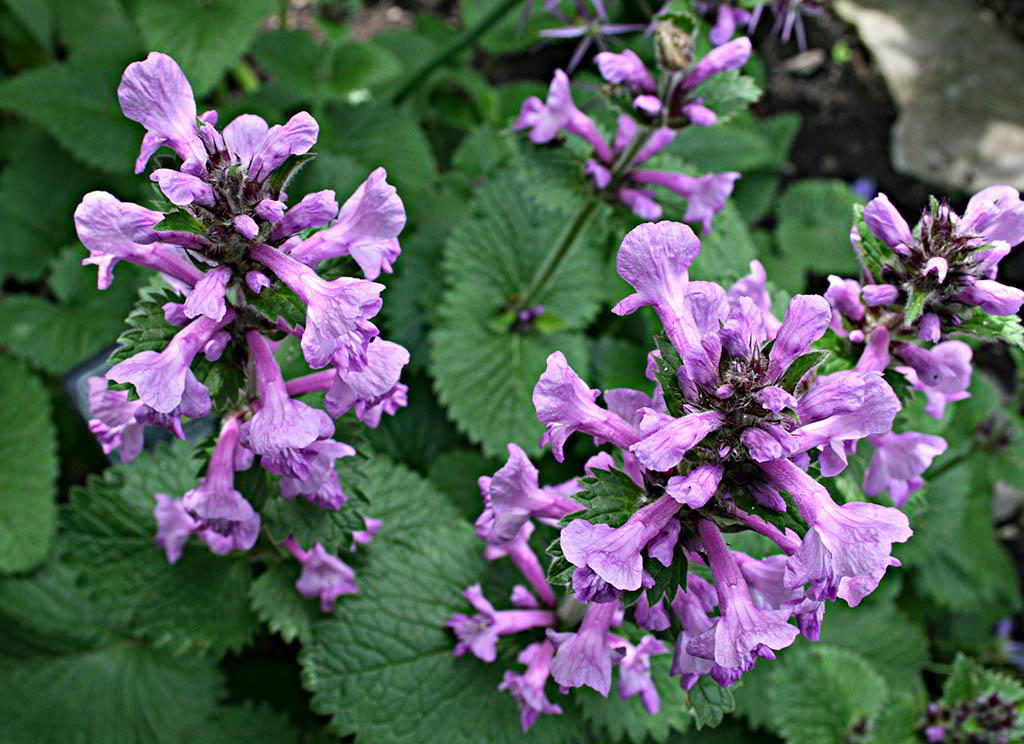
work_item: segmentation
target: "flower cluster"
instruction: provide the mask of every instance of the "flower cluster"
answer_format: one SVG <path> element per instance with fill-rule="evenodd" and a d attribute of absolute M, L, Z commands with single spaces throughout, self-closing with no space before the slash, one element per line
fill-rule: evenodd
<path fill-rule="evenodd" d="M 927 721 L 923 731 L 925 740 L 931 744 L 964 744 L 976 742 L 987 744 L 1008 744 L 1016 739 L 1011 737 L 1020 732 L 1017 707 L 998 693 L 995 692 L 953 705 L 930 703 L 927 709 Z"/>
<path fill-rule="evenodd" d="M 683 219 L 700 223 L 709 232 L 713 216 L 722 209 L 740 174 L 732 171 L 695 177 L 672 171 L 643 169 L 638 167 L 670 145 L 678 129 L 689 125 L 714 126 L 717 116 L 696 93 L 702 84 L 717 74 L 743 66 L 751 55 L 750 39 L 740 38 L 715 49 L 695 63 L 690 39 L 679 39 L 680 32 L 667 21 L 659 27 L 657 46 L 661 75 L 658 81 L 635 52 L 600 52 L 595 59 L 602 76 L 610 85 L 609 96 L 630 112 L 620 114 L 613 145 L 606 142 L 593 119 L 574 105 L 569 78 L 561 69 L 556 71 L 545 102 L 534 96 L 524 100 L 515 129 L 530 129 L 530 140 L 539 144 L 550 142 L 562 131 L 580 138 L 593 147 L 593 155 L 586 163 L 586 173 L 600 192 L 622 203 L 644 220 L 659 220 L 663 210 L 650 186 L 660 186 L 688 200 Z"/>
<path fill-rule="evenodd" d="M 523 452 L 510 444 L 508 463 L 491 478 L 480 479 L 486 508 L 476 525 L 490 552 L 513 556 L 538 596 L 517 588 L 512 601 L 546 609 L 528 616 L 494 611 L 475 587 L 470 598 L 480 615 L 453 618 L 460 653 L 467 649 L 489 662 L 497 636 L 544 626 L 547 639 L 526 656 L 527 673 L 505 679 L 530 679 L 529 696 L 508 682 L 522 705 L 524 726 L 542 712 L 555 712 L 543 693 L 543 680 L 549 673 L 563 689 L 587 685 L 607 696 L 615 663 L 620 669 L 619 691 L 625 697 L 641 693 L 649 711 L 657 709 L 657 694 L 650 677 L 650 656 L 674 648 L 672 671 L 688 690 L 705 674 L 723 686 L 733 685 L 761 658 L 771 658 L 799 635 L 818 640 L 825 602 L 841 598 L 853 607 L 876 588 L 887 568 L 898 564 L 891 546 L 912 536 L 906 516 L 896 509 L 865 502 L 836 503 L 813 473 L 834 477 L 846 469 L 848 449 L 864 438 L 888 436 L 901 403 L 878 371 L 853 369 L 820 376 L 814 368 L 822 357 L 810 348 L 828 329 L 833 316 L 829 302 L 817 295 L 794 296 L 781 322 L 774 316 L 761 265 L 727 289 L 711 282 L 689 281 L 688 268 L 700 252 L 699 240 L 686 224 L 664 222 L 640 225 L 625 237 L 617 259 L 618 274 L 636 290 L 612 309 L 621 316 L 652 306 L 665 332 L 648 358 L 647 373 L 654 392 L 620 389 L 604 391 L 605 409 L 559 351 L 552 354 L 534 390 L 533 402 L 556 460 L 563 461 L 568 437 L 580 432 L 614 448 L 588 460 L 584 478 L 552 488 L 539 488 L 536 472 Z M 572 596 L 555 614 L 553 595 L 540 579 L 527 543 L 533 519 L 561 527 L 549 577 L 571 584 Z M 779 552 L 759 560 L 729 547 L 725 532 L 751 530 L 774 543 Z M 632 607 L 635 626 L 651 632 L 635 645 L 611 631 Z M 685 582 L 661 583 L 669 567 L 691 572 Z M 580 613 L 566 606 L 584 604 L 582 623 L 575 630 L 565 625 Z M 486 638 L 486 654 L 469 640 Z"/>
<path fill-rule="evenodd" d="M 808 47 L 802 15 L 820 16 L 824 11 L 822 4 L 806 0 L 766 0 L 749 9 L 730 0 L 718 2 L 703 0 L 695 5 L 702 15 L 713 17 L 714 23 L 709 35 L 709 40 L 716 46 L 727 42 L 732 38 L 739 26 L 746 25 L 747 34 L 753 33 L 767 6 L 773 12 L 774 20 L 770 33 L 779 35 L 783 42 L 788 42 L 794 32 L 800 51 L 806 51 Z"/>
<path fill-rule="evenodd" d="M 332 190 L 309 194 L 289 206 L 285 186 L 318 138 L 318 124 L 307 112 L 298 113 L 282 126 L 269 126 L 261 117 L 243 114 L 218 131 L 214 110 L 198 115 L 190 84 L 173 58 L 156 53 L 127 67 L 117 92 L 124 114 L 146 128 L 135 172 L 141 172 L 159 148 L 167 146 L 182 160 L 179 168 L 159 167 L 149 175 L 166 198 L 166 212 L 122 202 L 108 192 L 87 193 L 74 214 L 78 235 L 90 254 L 82 263 L 98 266 L 100 290 L 111 285 L 115 263 L 128 261 L 159 271 L 182 300 L 163 305 L 164 321 L 176 330 L 162 350 L 144 349 L 112 366 L 105 379 L 90 379 L 91 428 L 107 453 L 119 447 L 122 461 L 130 461 L 141 452 L 144 426 L 158 426 L 183 439 L 182 418 L 202 418 L 214 411 L 210 392 L 192 369 L 200 356 L 211 362 L 229 356 L 245 368 L 246 386 L 228 398 L 238 402 L 225 412 L 205 477 L 179 501 L 156 493 L 157 540 L 172 563 L 180 558 L 185 542 L 195 534 L 216 554 L 251 548 L 260 535 L 261 517 L 234 487 L 234 472 L 250 468 L 258 455 L 261 467 L 279 478 L 281 498 L 300 498 L 334 511 L 347 502 L 335 466 L 336 460 L 356 454 L 351 446 L 334 440 L 334 419 L 352 409 L 359 420 L 371 427 L 406 403 L 407 387 L 398 381 L 409 352 L 382 338 L 371 320 L 380 310 L 382 285 L 371 280 L 391 269 L 399 253 L 397 237 L 405 225 L 404 205 L 379 168 L 339 207 Z M 356 590 L 351 570 L 317 543 L 309 552 L 290 541 L 285 545 L 304 567 L 297 589 L 329 608 L 338 594 Z M 274 351 L 286 336 L 296 337 L 307 365 L 320 371 L 285 381 Z M 290 322 L 277 311 L 289 302 L 305 309 L 303 322 Z M 325 390 L 325 410 L 303 403 L 297 396 Z M 360 269 L 365 278 L 337 276 L 347 264 Z M 274 294 L 291 300 L 260 306 L 261 301 Z M 380 526 L 369 523 L 363 542 Z M 122 384 L 120 389 L 108 389 L 108 381 Z"/>
<path fill-rule="evenodd" d="M 853 248 L 863 267 L 861 281 L 831 276 L 825 296 L 833 308 L 832 331 L 852 344 L 859 370 L 881 372 L 891 367 L 906 378 L 911 388 L 927 396 L 927 412 L 936 418 L 942 418 L 949 403 L 966 398 L 971 376 L 972 348 L 953 336 L 978 334 L 984 325 L 1016 315 L 1024 301 L 1023 291 L 996 281 L 998 265 L 1012 247 L 1024 241 L 1024 205 L 1017 191 L 1005 185 L 986 188 L 972 197 L 962 217 L 954 213 L 947 204 L 935 201 L 913 231 L 884 194 L 869 201 L 851 234 Z M 922 485 L 921 475 L 947 444 L 941 437 L 912 432 L 869 437 L 875 451 L 863 483 L 866 494 L 874 496 L 887 491 L 897 507 L 905 503 L 910 493 Z"/>

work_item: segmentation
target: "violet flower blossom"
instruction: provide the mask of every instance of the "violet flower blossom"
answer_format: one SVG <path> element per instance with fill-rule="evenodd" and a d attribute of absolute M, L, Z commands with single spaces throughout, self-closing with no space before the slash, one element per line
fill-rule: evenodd
<path fill-rule="evenodd" d="M 567 66 L 567 70 L 571 73 L 577 67 L 593 43 L 603 50 L 607 48 L 605 41 L 606 37 L 642 31 L 646 28 L 645 24 L 617 24 L 609 23 L 608 15 L 602 0 L 594 0 L 593 15 L 583 2 L 576 0 L 576 18 L 569 18 L 558 9 L 556 2 L 545 2 L 545 9 L 565 25 L 558 27 L 539 30 L 538 35 L 543 38 L 554 39 L 580 39 Z"/>
<path fill-rule="evenodd" d="M 563 712 L 561 707 L 552 703 L 547 699 L 544 688 L 549 675 L 555 651 L 554 644 L 547 640 L 528 645 L 517 657 L 518 662 L 527 666 L 526 672 L 520 673 L 507 670 L 497 690 L 510 692 L 517 701 L 519 708 L 521 729 L 524 734 L 528 732 L 541 714 L 551 714 L 558 715 Z"/>
<path fill-rule="evenodd" d="M 749 59 L 751 49 L 749 39 L 741 38 L 714 50 L 686 70 L 671 71 L 668 85 L 660 85 L 639 57 L 629 49 L 621 53 L 601 52 L 595 60 L 602 75 L 634 111 L 634 116 L 620 114 L 614 143 L 610 147 L 591 118 L 574 105 L 568 75 L 557 69 L 545 102 L 534 96 L 524 100 L 515 129 L 530 129 L 530 140 L 538 144 L 551 142 L 561 130 L 580 138 L 594 149 L 594 157 L 587 162 L 585 170 L 597 189 L 625 205 L 644 220 L 660 219 L 663 210 L 650 186 L 664 188 L 686 198 L 685 220 L 701 223 L 705 233 L 710 231 L 713 218 L 724 206 L 740 174 L 732 172 L 692 176 L 670 171 L 639 169 L 641 165 L 670 144 L 679 128 L 687 125 L 710 126 L 716 123 L 716 116 L 695 92 L 703 82 L 722 72 L 740 67 Z"/>
<path fill-rule="evenodd" d="M 335 418 L 351 408 L 370 427 L 406 404 L 407 388 L 399 381 L 409 353 L 380 337 L 370 320 L 380 310 L 382 285 L 368 280 L 391 271 L 400 251 L 397 237 L 405 225 L 405 208 L 382 168 L 375 169 L 340 208 L 334 191 L 325 190 L 290 201 L 281 186 L 316 142 L 320 127 L 309 113 L 299 112 L 283 125 L 271 126 L 258 116 L 243 113 L 218 131 L 216 111 L 199 114 L 189 82 L 173 58 L 155 52 L 127 67 L 117 91 L 123 113 L 146 129 L 135 168 L 139 174 L 159 148 L 167 147 L 180 158 L 180 167 L 159 167 L 149 175 L 170 204 L 167 213 L 120 201 L 104 191 L 86 193 L 75 212 L 76 229 L 89 254 L 81 263 L 98 267 L 98 288 L 110 287 L 116 263 L 126 260 L 158 272 L 181 300 L 163 303 L 163 320 L 175 331 L 163 349 L 146 347 L 112 366 L 105 378 L 131 386 L 134 391 L 110 390 L 100 377 L 89 380 L 90 426 L 107 454 L 120 447 L 122 461 L 131 461 L 144 447 L 144 426 L 159 426 L 184 439 L 181 419 L 221 415 L 221 432 L 204 478 L 180 500 L 156 493 L 157 540 L 172 563 L 178 560 L 189 537 L 195 533 L 216 553 L 250 549 L 260 535 L 261 518 L 233 485 L 233 471 L 250 468 L 258 455 L 260 467 L 280 477 L 280 498 L 302 498 L 330 511 L 341 508 L 347 500 L 338 474 L 337 461 L 356 455 L 353 447 L 333 439 Z M 296 590 L 319 597 L 326 612 L 343 593 L 354 591 L 352 571 L 328 552 L 348 545 L 315 545 L 307 552 L 288 544 L 304 568 Z M 283 330 L 296 337 L 308 363 L 325 371 L 285 382 L 269 339 Z M 267 294 L 294 295 L 290 304 L 304 306 L 304 312 L 290 318 L 276 317 L 289 302 L 264 303 Z M 242 366 L 247 379 L 240 390 L 223 390 L 226 366 Z M 338 262 L 322 266 L 323 261 L 347 256 L 366 278 L 338 276 Z M 328 413 L 307 405 L 294 397 L 319 390 L 327 391 Z M 352 535 L 353 544 L 367 544 L 381 524 L 367 519 L 367 529 Z M 221 386 L 214 399 L 205 384 L 211 379 Z"/>

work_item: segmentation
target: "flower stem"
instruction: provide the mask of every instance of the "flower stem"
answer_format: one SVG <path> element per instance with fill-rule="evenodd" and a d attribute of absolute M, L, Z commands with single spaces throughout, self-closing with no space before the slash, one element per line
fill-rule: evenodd
<path fill-rule="evenodd" d="M 448 46 L 440 50 L 411 75 L 408 80 L 396 89 L 391 96 L 391 103 L 398 104 L 419 86 L 434 70 L 442 65 L 449 59 L 470 45 L 486 32 L 503 17 L 506 13 L 521 2 L 521 0 L 505 0 L 498 4 L 475 25 L 465 30 Z"/>
<path fill-rule="evenodd" d="M 536 297 L 544 290 L 557 274 L 562 263 L 595 213 L 600 202 L 594 198 L 589 198 L 582 206 L 560 236 L 517 300 L 512 304 L 507 313 L 514 319 L 518 312 L 532 305 Z M 635 157 L 649 140 L 654 130 L 648 127 L 637 135 L 612 166 L 610 188 L 615 188 L 622 174 L 628 171 Z"/>

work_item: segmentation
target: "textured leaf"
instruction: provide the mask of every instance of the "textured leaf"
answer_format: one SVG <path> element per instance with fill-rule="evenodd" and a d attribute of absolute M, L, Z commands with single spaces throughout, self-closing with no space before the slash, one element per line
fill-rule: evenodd
<path fill-rule="evenodd" d="M 219 82 L 225 71 L 239 59 L 252 41 L 265 18 L 277 9 L 274 0 L 249 0 L 240 3 L 229 0 L 140 0 L 137 17 L 146 44 L 150 49 L 168 54 L 178 62 L 189 79 L 196 95 L 203 96 Z"/>
<path fill-rule="evenodd" d="M 143 45 L 138 30 L 119 0 L 49 0 L 62 43 L 69 48 L 73 56 L 111 59 L 128 58 L 137 53 L 142 54 Z M 102 39 L 105 43 L 97 45 L 97 39 Z"/>
<path fill-rule="evenodd" d="M 0 432 L 0 567 L 0 571 L 24 571 L 40 563 L 50 551 L 56 522 L 55 492 L 58 467 L 56 452 L 56 435 L 52 421 L 49 396 L 38 380 L 14 360 L 0 356 L 0 418 L 8 424 Z"/>
<path fill-rule="evenodd" d="M 112 343 L 121 329 L 124 317 L 130 310 L 143 276 L 142 272 L 129 265 L 119 266 L 116 282 L 106 291 L 96 291 L 94 269 L 80 266 L 80 259 L 86 253 L 80 245 L 65 250 L 58 258 L 50 283 L 61 301 L 55 303 L 35 295 L 10 295 L 0 301 L 0 313 L 6 321 L 0 327 L 0 343 L 34 366 L 54 375 L 60 375 Z"/>
<path fill-rule="evenodd" d="M 704 99 L 704 105 L 716 112 L 720 120 L 724 121 L 744 111 L 761 97 L 762 92 L 760 87 L 752 77 L 742 74 L 737 70 L 730 70 L 713 76 L 696 89 L 694 95 Z"/>
<path fill-rule="evenodd" d="M 295 744 L 299 741 L 297 732 L 291 727 L 287 717 L 264 706 L 257 706 L 250 704 L 218 706 L 197 734 L 188 738 L 189 744 L 238 744 L 257 736 L 260 744 Z"/>
<path fill-rule="evenodd" d="M 460 592 L 481 578 L 481 544 L 467 523 L 454 524 L 456 514 L 445 498 L 423 480 L 399 468 L 403 488 L 381 487 L 370 499 L 385 525 L 368 549 L 368 564 L 358 572 L 361 594 L 345 598 L 332 617 L 315 626 L 315 642 L 301 654 L 304 685 L 313 692 L 313 709 L 331 717 L 336 729 L 379 744 L 474 744 L 483 738 L 495 744 L 520 741 L 516 706 L 510 696 L 495 690 L 508 663 L 485 664 L 474 657 L 453 658 L 453 638 L 444 623 L 452 613 L 468 611 Z M 574 725 L 569 713 L 563 716 L 544 716 L 531 733 L 530 741 L 562 743 L 570 738 Z"/>
<path fill-rule="evenodd" d="M 3 248 L 0 252 L 0 278 L 10 275 L 22 280 L 35 280 L 44 275 L 48 261 L 75 238 L 74 225 L 70 217 L 81 197 L 95 185 L 99 185 L 96 174 L 68 158 L 55 142 L 40 132 L 36 131 L 18 142 L 0 175 L 0 221 L 4 225 Z M 82 273 L 91 273 L 95 284 L 95 267 L 87 271 L 83 268 Z"/>
<path fill-rule="evenodd" d="M 0 580 L 0 615 L 7 635 L 8 627 L 33 641 L 10 652 L 5 643 L 0 643 L 0 706 L 5 744 L 38 744 L 44 741 L 71 744 L 179 744 L 206 720 L 223 690 L 213 660 L 170 656 L 131 639 L 112 636 L 109 618 L 87 602 L 75 586 L 72 571 L 52 562 L 29 577 Z"/>
<path fill-rule="evenodd" d="M 81 581 L 91 599 L 103 610 L 110 622 L 175 649 L 211 650 L 216 653 L 244 646 L 256 628 L 256 619 L 249 609 L 250 570 L 246 559 L 214 555 L 195 538 L 188 544 L 180 561 L 169 566 L 162 550 L 154 543 L 153 492 L 163 492 L 175 498 L 196 485 L 198 465 L 191 446 L 181 443 L 145 454 L 131 464 L 117 466 L 89 479 L 86 486 L 73 489 L 64 522 L 65 532 L 64 547 L 68 562 L 81 570 Z"/>
<path fill-rule="evenodd" d="M 621 700 L 618 691 L 618 681 L 607 698 L 588 688 L 583 688 L 572 693 L 589 725 L 600 729 L 613 742 L 628 740 L 637 744 L 650 740 L 665 742 L 673 731 L 686 731 L 690 724 L 690 715 L 686 700 L 686 694 L 679 685 L 678 678 L 669 676 L 672 652 L 654 657 L 651 662 L 651 674 L 660 698 L 660 712 L 652 715 L 646 711 L 639 695 L 627 700 Z"/>
<path fill-rule="evenodd" d="M 459 225 L 446 246 L 444 269 L 448 289 L 441 311 L 442 321 L 431 337 L 431 363 L 439 396 L 459 426 L 475 441 L 482 442 L 486 454 L 501 454 L 507 442 L 516 442 L 534 454 L 543 429 L 536 419 L 530 399 L 532 390 L 550 352 L 562 350 L 577 370 L 586 373 L 586 344 L 581 336 L 565 331 L 545 334 L 532 327 L 500 332 L 494 323 L 517 294 L 524 290 L 565 227 L 564 221 L 529 202 L 514 176 L 504 176 L 488 184 L 480 193 L 475 217 Z M 569 330 L 581 327 L 595 315 L 602 294 L 593 249 L 586 232 L 580 236 L 545 289 L 531 300 L 545 309 L 541 318 Z"/>
<path fill-rule="evenodd" d="M 735 707 L 735 700 L 731 690 L 720 686 L 708 676 L 702 676 L 698 682 L 687 694 L 687 699 L 690 704 L 696 728 L 714 727 L 720 724 L 725 714 L 732 712 Z"/>
<path fill-rule="evenodd" d="M 498 459 L 486 457 L 477 450 L 457 449 L 445 453 L 436 459 L 428 470 L 428 478 L 435 486 L 446 494 L 462 516 L 470 521 L 474 521 L 483 509 L 483 502 L 478 483 L 478 477 L 492 475 L 500 466 Z"/>
<path fill-rule="evenodd" d="M 957 329 L 957 333 L 991 339 L 1000 340 L 1024 350 L 1024 327 L 1019 316 L 993 316 L 989 315 L 979 308 L 975 308 L 974 314 L 963 322 Z"/>
<path fill-rule="evenodd" d="M 294 585 L 300 574 L 300 568 L 296 561 L 284 561 L 268 566 L 266 570 L 252 582 L 250 589 L 250 597 L 252 608 L 261 621 L 266 623 L 271 631 L 278 633 L 285 642 L 291 642 L 297 639 L 305 644 L 311 641 L 313 623 L 322 617 L 315 601 L 300 595 Z"/>
<path fill-rule="evenodd" d="M 963 654 L 958 654 L 953 664 L 952 670 L 943 687 L 943 701 L 947 706 L 969 701 L 981 696 L 995 692 L 1012 704 L 1024 699 L 1024 684 L 1008 675 L 984 668 L 971 658 Z"/>
<path fill-rule="evenodd" d="M 700 254 L 691 266 L 690 275 L 693 279 L 716 281 L 727 284 L 743 275 L 749 273 L 749 263 L 758 256 L 758 252 L 748 227 L 739 214 L 734 204 L 730 200 L 714 219 L 712 233 L 700 237 L 701 245 Z"/>
<path fill-rule="evenodd" d="M 779 286 L 794 292 L 803 289 L 804 275 L 808 271 L 824 274 L 857 275 L 858 264 L 850 246 L 850 207 L 859 199 L 844 182 L 831 180 L 804 179 L 789 186 L 780 198 L 777 208 L 776 244 L 780 254 L 766 263 L 768 274 Z"/>
<path fill-rule="evenodd" d="M 773 672 L 768 702 L 775 728 L 791 744 L 846 744 L 856 726 L 870 724 L 884 706 L 888 691 L 885 680 L 860 656 L 847 650 L 821 644 L 783 654 L 775 663 L 779 667 Z"/>
<path fill-rule="evenodd" d="M 40 126 L 83 162 L 103 170 L 119 173 L 129 169 L 137 154 L 143 132 L 137 124 L 122 116 L 115 93 L 124 67 L 109 60 L 80 57 L 69 62 L 52 64 L 27 71 L 0 83 L 0 107 L 18 114 Z"/>
<path fill-rule="evenodd" d="M 17 19 L 32 35 L 44 50 L 49 50 L 51 43 L 51 36 L 53 28 L 53 20 L 50 5 L 46 2 L 41 2 L 37 0 L 4 0 L 9 10 Z"/>

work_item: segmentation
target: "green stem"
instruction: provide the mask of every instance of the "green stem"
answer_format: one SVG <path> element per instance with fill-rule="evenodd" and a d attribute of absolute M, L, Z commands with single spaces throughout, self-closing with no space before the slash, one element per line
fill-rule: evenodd
<path fill-rule="evenodd" d="M 448 46 L 440 50 L 409 77 L 409 79 L 391 94 L 391 103 L 398 104 L 412 92 L 438 67 L 470 45 L 486 32 L 510 10 L 522 0 L 505 0 L 498 4 L 475 25 L 465 30 Z"/>
<path fill-rule="evenodd" d="M 544 290 L 557 274 L 562 263 L 595 213 L 600 202 L 595 198 L 589 198 L 559 237 L 523 291 L 508 312 L 514 319 L 518 312 L 531 306 L 536 297 Z M 618 184 L 623 174 L 628 172 L 636 155 L 648 141 L 654 130 L 650 126 L 640 133 L 614 163 L 611 170 L 611 179 L 608 189 L 614 189 Z"/>

